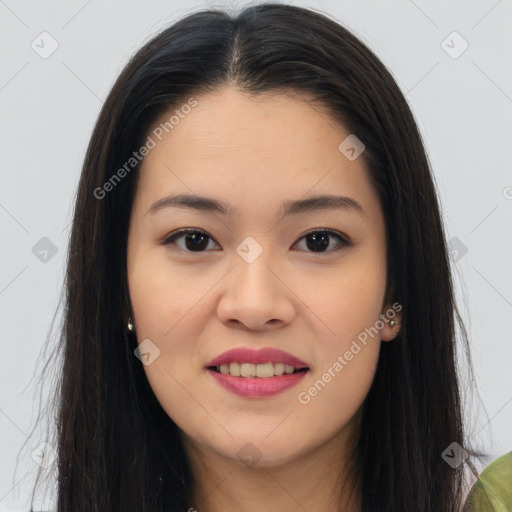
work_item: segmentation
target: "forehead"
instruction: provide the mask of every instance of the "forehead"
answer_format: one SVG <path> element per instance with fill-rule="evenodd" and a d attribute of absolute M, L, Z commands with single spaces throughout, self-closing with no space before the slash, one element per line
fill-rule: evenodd
<path fill-rule="evenodd" d="M 344 126 L 333 118 L 317 103 L 310 102 L 311 97 L 294 91 L 283 90 L 252 96 L 233 87 L 228 87 L 211 93 L 193 96 L 195 107 L 180 108 L 190 103 L 187 98 L 160 116 L 148 134 L 156 144 L 145 157 L 141 168 L 136 201 L 147 203 L 153 202 L 170 193 L 196 194 L 226 199 L 238 211 L 251 206 L 251 199 L 261 211 L 262 203 L 268 207 L 274 202 L 281 204 L 283 199 L 304 197 L 310 194 L 339 194 L 358 197 L 358 202 L 367 203 L 368 208 L 377 200 L 362 157 L 351 161 L 340 151 L 339 145 L 351 134 Z"/>

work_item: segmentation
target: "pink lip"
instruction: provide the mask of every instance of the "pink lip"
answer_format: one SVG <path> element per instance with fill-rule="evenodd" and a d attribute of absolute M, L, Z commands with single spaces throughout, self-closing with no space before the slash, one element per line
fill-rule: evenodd
<path fill-rule="evenodd" d="M 307 370 L 292 374 L 287 374 L 266 378 L 233 377 L 232 375 L 219 373 L 212 369 L 208 369 L 208 373 L 212 375 L 219 384 L 229 391 L 237 395 L 245 397 L 267 397 L 275 395 L 282 392 L 291 387 L 299 383 L 310 370 Z"/>
<path fill-rule="evenodd" d="M 207 363 L 206 367 L 216 367 L 233 362 L 259 364 L 271 362 L 274 363 L 281 363 L 291 365 L 298 369 L 304 368 L 308 368 L 307 364 L 288 353 L 274 348 L 264 348 L 257 350 L 246 348 L 236 348 L 223 353 Z M 254 379 L 245 379 L 249 381 Z M 232 378 L 238 379 L 236 376 Z"/>

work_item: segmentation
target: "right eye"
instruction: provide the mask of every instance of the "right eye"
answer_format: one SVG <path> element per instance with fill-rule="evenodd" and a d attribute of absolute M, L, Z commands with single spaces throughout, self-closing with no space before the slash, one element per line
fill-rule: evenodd
<path fill-rule="evenodd" d="M 214 241 L 205 231 L 192 228 L 184 228 L 170 234 L 162 241 L 162 245 L 174 245 L 186 252 L 205 252 L 204 250 L 208 245 L 208 240 Z M 184 247 L 177 244 L 176 241 L 184 238 Z"/>

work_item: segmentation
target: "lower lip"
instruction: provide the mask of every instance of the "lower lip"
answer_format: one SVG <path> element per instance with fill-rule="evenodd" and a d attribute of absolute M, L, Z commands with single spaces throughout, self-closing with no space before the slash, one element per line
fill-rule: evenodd
<path fill-rule="evenodd" d="M 228 374 L 224 374 L 208 369 L 208 372 L 227 390 L 239 396 L 248 397 L 268 397 L 276 395 L 298 384 L 310 370 L 303 371 L 292 374 L 287 374 L 266 378 L 235 377 Z"/>

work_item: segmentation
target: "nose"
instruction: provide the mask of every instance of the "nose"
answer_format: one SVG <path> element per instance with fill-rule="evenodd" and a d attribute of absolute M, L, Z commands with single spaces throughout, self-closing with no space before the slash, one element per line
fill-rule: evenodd
<path fill-rule="evenodd" d="M 282 265 L 277 265 L 269 251 L 263 251 L 253 262 L 237 255 L 234 259 L 234 267 L 224 279 L 222 293 L 217 308 L 217 315 L 222 322 L 231 327 L 244 328 L 263 331 L 278 328 L 288 324 L 292 321 L 296 313 L 294 302 L 297 300 L 282 270 Z"/>

